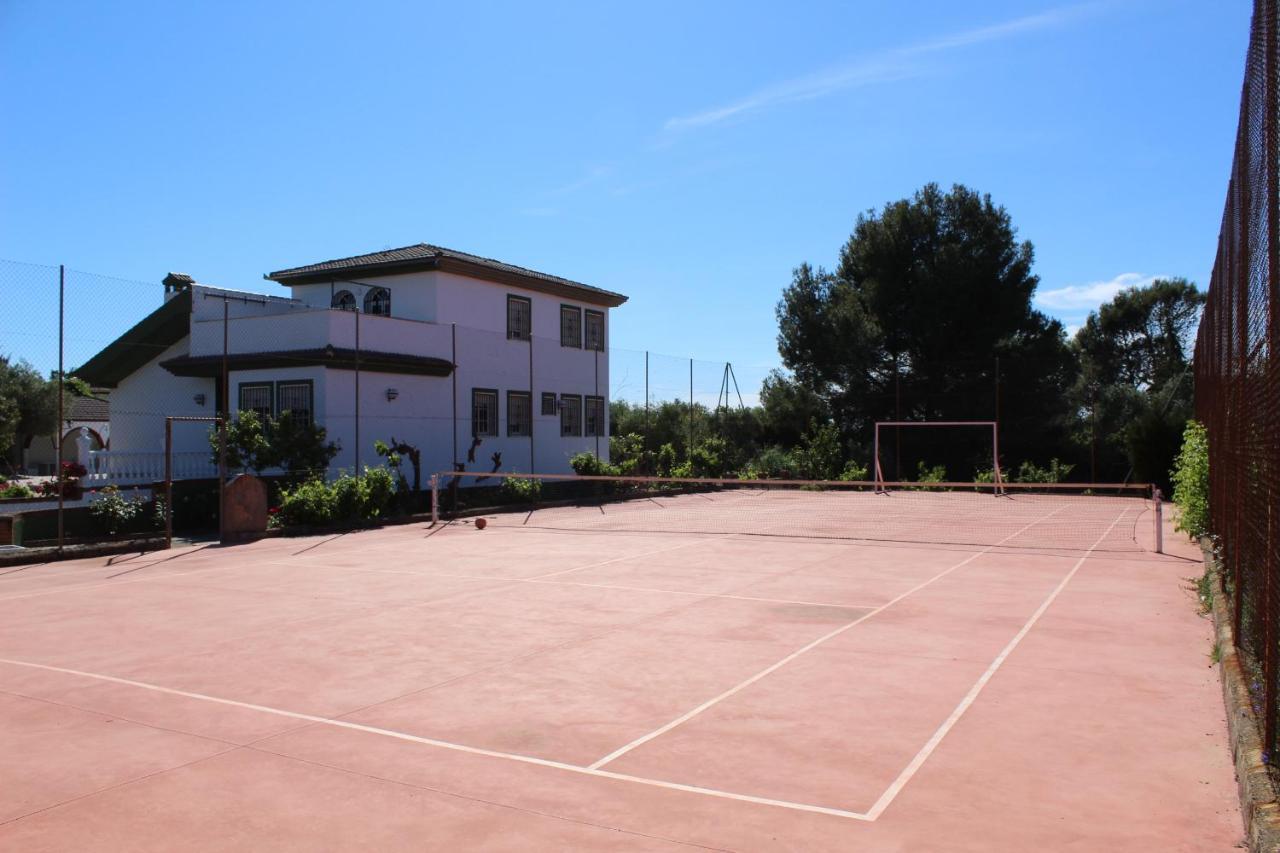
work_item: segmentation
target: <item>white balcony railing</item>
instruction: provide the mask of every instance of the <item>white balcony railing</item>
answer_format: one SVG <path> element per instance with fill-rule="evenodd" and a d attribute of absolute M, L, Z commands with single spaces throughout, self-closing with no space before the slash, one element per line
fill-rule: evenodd
<path fill-rule="evenodd" d="M 110 451 L 91 451 L 85 466 L 88 472 L 81 480 L 88 489 L 103 486 L 161 482 L 165 478 L 165 453 L 159 452 Z M 209 451 L 186 451 L 172 453 L 172 475 L 174 480 L 212 478 L 217 476 L 217 466 L 212 462 Z"/>

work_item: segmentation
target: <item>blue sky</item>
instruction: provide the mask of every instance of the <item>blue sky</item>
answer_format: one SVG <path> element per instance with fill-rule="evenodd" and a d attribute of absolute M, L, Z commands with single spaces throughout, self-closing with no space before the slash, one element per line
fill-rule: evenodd
<path fill-rule="evenodd" d="M 774 305 L 801 261 L 831 266 L 858 213 L 910 194 L 925 182 L 962 183 L 992 194 L 1036 248 L 1041 307 L 1073 326 L 1121 285 L 1160 275 L 1184 275 L 1205 286 L 1211 268 L 1230 165 L 1251 3 L 1246 0 L 1121 0 L 1090 3 L 980 2 L 532 4 L 324 3 L 46 3 L 0 0 L 0 257 L 157 283 L 171 269 L 226 287 L 273 291 L 260 275 L 277 268 L 423 241 L 483 254 L 623 292 L 632 300 L 614 313 L 613 345 L 734 363 L 746 387 L 776 362 Z M 105 329 L 149 306 L 150 290 L 126 288 L 131 305 L 94 309 Z"/>

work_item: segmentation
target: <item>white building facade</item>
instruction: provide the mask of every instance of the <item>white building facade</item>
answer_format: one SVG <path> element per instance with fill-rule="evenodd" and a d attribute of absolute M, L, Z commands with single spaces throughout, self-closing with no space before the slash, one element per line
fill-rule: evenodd
<path fill-rule="evenodd" d="M 165 278 L 165 303 L 75 372 L 109 396 L 112 430 L 110 451 L 96 455 L 98 480 L 147 480 L 163 474 L 165 416 L 209 417 L 224 411 L 254 410 L 275 417 L 285 410 L 322 425 L 340 449 L 328 473 L 381 463 L 374 450 L 375 441 L 404 443 L 420 449 L 422 473 L 453 470 L 567 474 L 571 456 L 584 450 L 608 459 L 609 310 L 626 301 L 620 294 L 464 253 L 422 244 L 278 271 L 265 276 L 289 289 L 289 297 L 271 297 L 204 286 L 179 273 Z M 183 424 L 172 433 L 178 473 L 196 477 L 208 467 L 207 425 Z"/>

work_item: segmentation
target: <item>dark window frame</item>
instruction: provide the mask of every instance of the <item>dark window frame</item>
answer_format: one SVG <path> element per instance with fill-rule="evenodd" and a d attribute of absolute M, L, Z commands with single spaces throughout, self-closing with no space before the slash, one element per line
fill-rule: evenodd
<path fill-rule="evenodd" d="M 338 310 L 351 311 L 353 312 L 358 310 L 358 306 L 355 295 L 351 290 L 343 289 L 333 294 L 331 298 L 331 308 Z M 344 296 L 349 300 L 349 304 L 342 304 Z"/>
<path fill-rule="evenodd" d="M 390 289 L 382 286 L 375 286 L 368 289 L 364 294 L 361 301 L 362 308 L 364 313 L 374 316 L 383 316 L 390 317 L 392 301 Z M 375 300 L 378 293 L 385 294 L 385 305 L 384 310 L 371 310 L 371 300 Z M 377 302 L 374 301 L 372 306 L 377 307 Z"/>
<path fill-rule="evenodd" d="M 507 339 L 512 340 L 530 341 L 532 337 L 532 300 L 528 297 L 519 296 L 514 294 L 507 294 Z M 512 328 L 512 303 L 524 306 L 526 327 L 522 330 Z"/>
<path fill-rule="evenodd" d="M 591 309 L 584 309 L 583 328 L 583 336 L 584 348 L 596 351 L 605 351 L 605 312 Z M 599 329 L 598 339 L 592 344 L 590 329 L 592 320 L 597 320 Z"/>
<path fill-rule="evenodd" d="M 533 420 L 532 401 L 532 392 L 525 390 L 507 390 L 507 428 L 506 433 L 508 437 L 530 437 L 532 433 Z M 519 398 L 526 401 L 528 407 L 523 430 L 517 431 L 516 422 L 512 415 L 512 398 Z"/>
<path fill-rule="evenodd" d="M 581 307 L 561 303 L 560 308 L 560 332 L 561 346 L 567 348 L 574 348 L 581 349 L 583 345 L 583 323 Z M 572 335 L 568 334 L 566 326 L 566 315 L 573 315 L 576 326 Z"/>
<path fill-rule="evenodd" d="M 583 401 L 583 435 L 593 437 L 605 435 L 605 398 L 600 395 L 585 395 Z M 590 428 L 592 419 L 589 413 L 593 410 L 599 415 L 598 422 L 594 431 Z"/>
<path fill-rule="evenodd" d="M 555 392 L 541 392 L 541 416 L 546 417 L 553 417 L 558 415 L 558 399 Z"/>
<path fill-rule="evenodd" d="M 314 379 L 286 379 L 275 381 L 275 390 L 274 403 L 277 418 L 285 410 L 281 403 L 281 396 L 282 388 L 286 386 L 306 386 L 309 406 L 305 423 L 315 423 L 315 404 Z M 287 409 L 297 415 L 297 410 Z"/>
<path fill-rule="evenodd" d="M 252 381 L 237 382 L 237 414 L 241 411 L 254 411 L 263 421 L 265 426 L 267 419 L 275 416 L 275 408 L 276 402 L 275 385 L 273 381 L 256 380 Z M 248 409 L 244 407 L 244 393 L 246 389 L 264 389 L 268 389 L 270 402 L 265 418 L 262 418 L 262 412 L 256 408 Z"/>
<path fill-rule="evenodd" d="M 497 388 L 472 387 L 471 432 L 473 438 L 480 437 L 495 437 L 499 436 L 500 403 L 501 397 Z M 476 414 L 479 394 L 491 395 L 492 401 L 492 414 L 489 429 L 483 432 L 479 431 Z"/>
<path fill-rule="evenodd" d="M 559 394 L 560 428 L 561 437 L 581 437 L 583 433 L 583 396 L 579 394 L 568 394 L 563 393 Z M 566 424 L 566 415 L 570 408 L 570 404 L 576 413 L 576 423 Z"/>

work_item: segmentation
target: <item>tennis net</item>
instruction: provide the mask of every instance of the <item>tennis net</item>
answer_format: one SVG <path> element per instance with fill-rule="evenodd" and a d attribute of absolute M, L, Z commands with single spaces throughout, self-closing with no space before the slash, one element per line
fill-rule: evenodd
<path fill-rule="evenodd" d="M 1160 551 L 1160 500 L 1150 485 L 1082 484 L 884 483 L 832 481 L 708 479 L 448 472 L 431 477 L 433 510 L 442 520 L 485 513 L 498 526 L 592 532 L 656 532 L 881 541 L 1057 550 Z"/>

